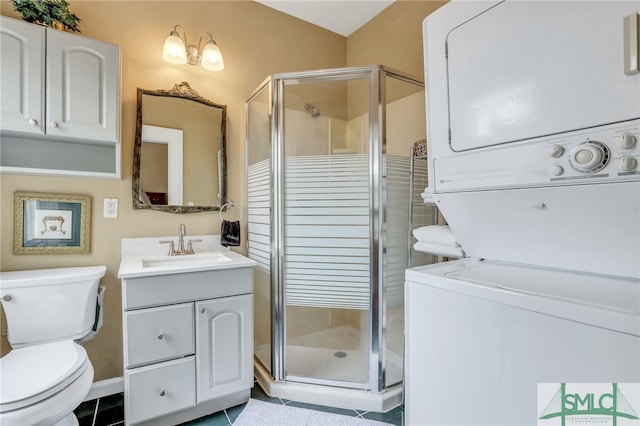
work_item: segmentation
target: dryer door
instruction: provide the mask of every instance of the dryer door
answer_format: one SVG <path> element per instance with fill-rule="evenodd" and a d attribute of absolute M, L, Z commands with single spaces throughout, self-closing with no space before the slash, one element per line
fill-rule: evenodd
<path fill-rule="evenodd" d="M 447 37 L 450 146 L 453 151 L 464 151 L 613 123 L 640 117 L 640 74 L 624 75 L 623 17 L 640 12 L 638 1 L 543 2 L 529 1 L 506 1 L 497 4 L 451 30 Z"/>

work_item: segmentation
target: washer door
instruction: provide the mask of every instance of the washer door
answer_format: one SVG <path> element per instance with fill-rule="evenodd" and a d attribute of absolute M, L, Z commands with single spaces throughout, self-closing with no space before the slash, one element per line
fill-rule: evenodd
<path fill-rule="evenodd" d="M 447 64 L 450 140 L 451 150 L 463 151 L 618 122 L 640 117 L 640 74 L 624 75 L 623 40 L 623 17 L 640 12 L 637 1 L 550 2 L 520 1 L 505 1 L 493 6 L 451 30 L 447 38 L 448 59 Z"/>

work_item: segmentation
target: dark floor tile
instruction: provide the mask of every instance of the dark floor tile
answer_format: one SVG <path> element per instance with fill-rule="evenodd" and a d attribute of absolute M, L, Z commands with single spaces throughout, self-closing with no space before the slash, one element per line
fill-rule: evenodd
<path fill-rule="evenodd" d="M 111 395 L 98 399 L 98 411 L 96 419 L 95 426 L 109 426 L 124 420 L 124 396 L 122 392 L 118 394 Z"/>
<path fill-rule="evenodd" d="M 256 383 L 252 389 L 251 392 L 251 398 L 262 401 L 281 404 L 281 400 L 278 398 L 271 397 L 266 394 L 260 386 Z"/>
<path fill-rule="evenodd" d="M 402 426 L 404 423 L 404 406 L 400 406 L 393 409 L 386 413 L 368 412 L 361 416 L 367 419 L 379 421 L 392 424 L 398 426 Z"/>
<path fill-rule="evenodd" d="M 79 426 L 92 426 L 95 409 L 97 400 L 89 400 L 91 401 L 86 401 L 80 404 L 74 411 L 79 423 Z"/>
<path fill-rule="evenodd" d="M 232 424 L 233 424 L 241 412 L 243 411 L 247 404 L 245 403 L 241 404 L 234 407 L 229 408 L 225 410 L 228 417 L 231 423 Z"/>
<path fill-rule="evenodd" d="M 327 406 L 313 404 L 309 404 L 295 401 L 291 401 L 291 402 L 287 404 L 289 406 L 308 409 L 313 410 L 342 415 L 354 417 L 358 414 L 354 409 L 346 409 Z"/>
<path fill-rule="evenodd" d="M 208 416 L 193 420 L 189 422 L 181 424 L 181 426 L 228 426 L 231 424 L 228 420 L 224 410 L 215 413 Z"/>

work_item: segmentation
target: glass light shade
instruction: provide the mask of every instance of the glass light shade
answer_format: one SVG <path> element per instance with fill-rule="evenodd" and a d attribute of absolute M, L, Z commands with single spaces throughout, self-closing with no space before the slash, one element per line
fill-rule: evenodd
<path fill-rule="evenodd" d="M 187 57 L 184 43 L 177 35 L 175 32 L 172 32 L 166 40 L 164 44 L 163 51 L 163 59 L 168 62 L 176 64 L 183 64 L 187 63 Z"/>
<path fill-rule="evenodd" d="M 203 68 L 212 71 L 219 71 L 223 69 L 224 65 L 222 54 L 218 46 L 213 41 L 209 41 L 206 45 L 203 50 L 201 56 L 201 64 Z"/>

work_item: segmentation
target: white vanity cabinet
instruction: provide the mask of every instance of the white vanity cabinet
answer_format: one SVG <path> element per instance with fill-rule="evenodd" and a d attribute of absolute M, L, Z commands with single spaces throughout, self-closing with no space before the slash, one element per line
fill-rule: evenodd
<path fill-rule="evenodd" d="M 0 76 L 2 96 L 0 114 L 0 129 L 3 139 L 1 171 L 42 173 L 55 174 L 103 174 L 109 177 L 119 177 L 120 105 L 120 55 L 119 46 L 5 17 L 0 17 L 1 69 Z"/>
<path fill-rule="evenodd" d="M 127 278 L 122 278 L 125 399 L 125 424 L 171 425 L 194 419 L 248 401 L 253 382 L 253 265 L 249 266 Z"/>

